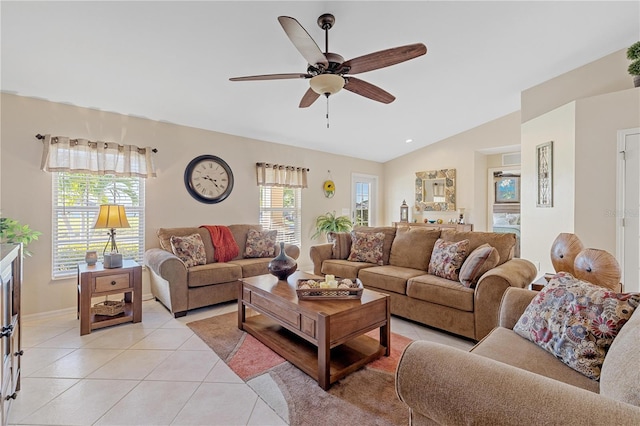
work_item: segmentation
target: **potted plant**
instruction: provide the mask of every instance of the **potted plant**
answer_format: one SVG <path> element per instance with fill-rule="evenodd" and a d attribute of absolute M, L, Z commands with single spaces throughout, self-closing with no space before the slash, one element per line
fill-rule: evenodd
<path fill-rule="evenodd" d="M 41 232 L 33 230 L 27 225 L 22 225 L 16 220 L 10 218 L 2 217 L 0 219 L 0 243 L 23 243 L 23 251 L 26 256 L 31 256 L 31 252 L 26 249 L 26 246 L 33 241 L 38 239 L 41 234 Z"/>
<path fill-rule="evenodd" d="M 627 51 L 627 59 L 634 61 L 628 66 L 628 71 L 630 75 L 634 76 L 634 87 L 640 87 L 640 40 L 630 46 Z"/>
<path fill-rule="evenodd" d="M 335 211 L 321 215 L 316 218 L 316 231 L 311 238 L 315 239 L 321 235 L 331 232 L 349 232 L 352 228 L 352 224 L 351 219 L 347 216 L 337 216 Z"/>

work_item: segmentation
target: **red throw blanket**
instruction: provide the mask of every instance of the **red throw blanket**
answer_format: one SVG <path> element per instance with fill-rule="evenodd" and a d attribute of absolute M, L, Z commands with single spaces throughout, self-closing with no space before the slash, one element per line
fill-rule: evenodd
<path fill-rule="evenodd" d="M 227 226 L 209 225 L 202 225 L 201 228 L 206 228 L 209 232 L 211 236 L 213 247 L 214 245 L 214 258 L 216 262 L 226 262 L 236 257 L 239 253 L 239 248 L 230 230 Z"/>

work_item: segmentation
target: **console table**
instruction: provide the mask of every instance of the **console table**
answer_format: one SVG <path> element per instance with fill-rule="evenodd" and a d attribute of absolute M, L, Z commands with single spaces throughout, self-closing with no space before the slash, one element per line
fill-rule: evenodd
<path fill-rule="evenodd" d="M 393 226 L 398 227 L 406 226 L 413 227 L 423 227 L 431 229 L 437 229 L 441 230 L 448 229 L 453 229 L 457 231 L 473 231 L 473 224 L 457 224 L 444 223 L 440 224 L 436 223 L 429 223 L 407 222 L 393 222 Z"/>

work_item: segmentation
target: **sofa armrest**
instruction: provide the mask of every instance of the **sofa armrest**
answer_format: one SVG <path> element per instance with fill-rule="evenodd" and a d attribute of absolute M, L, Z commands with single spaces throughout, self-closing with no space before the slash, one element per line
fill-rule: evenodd
<path fill-rule="evenodd" d="M 398 397 L 416 412 L 437 424 L 450 425 L 466 424 L 495 425 L 552 424 L 606 424 L 627 425 L 636 424 L 640 414 L 640 408 L 611 399 L 592 392 L 478 355 L 432 342 L 417 341 L 410 344 L 403 352 L 396 371 L 396 390 Z"/>
<path fill-rule="evenodd" d="M 188 301 L 187 267 L 177 256 L 165 250 L 157 248 L 148 249 L 144 254 L 144 264 L 151 270 L 152 280 L 151 287 L 155 297 L 160 299 L 174 314 L 187 311 Z M 159 278 L 155 281 L 162 282 L 161 287 L 165 289 L 161 291 L 154 285 L 154 276 Z"/>
<path fill-rule="evenodd" d="M 291 244 L 285 244 L 284 249 L 285 253 L 292 258 L 297 260 L 300 254 L 300 249 L 297 245 Z M 279 253 L 279 246 L 276 246 L 277 250 L 275 251 L 277 251 L 276 255 L 280 254 Z"/>
<path fill-rule="evenodd" d="M 481 277 L 476 286 L 474 297 L 475 337 L 478 341 L 488 334 L 498 323 L 500 305 L 504 292 L 510 287 L 524 288 L 530 284 L 536 276 L 537 270 L 535 266 L 529 261 L 524 259 L 514 258 L 490 270 Z"/>
<path fill-rule="evenodd" d="M 333 244 L 329 243 L 324 244 L 316 245 L 310 247 L 310 257 L 313 263 L 314 267 L 314 275 L 322 275 L 321 268 L 322 270 L 322 263 L 332 257 L 333 249 Z"/>
<path fill-rule="evenodd" d="M 504 294 L 501 302 L 499 314 L 499 326 L 510 329 L 514 329 L 513 328 L 528 306 L 537 293 L 537 292 L 525 289 L 512 287 L 507 289 Z"/>

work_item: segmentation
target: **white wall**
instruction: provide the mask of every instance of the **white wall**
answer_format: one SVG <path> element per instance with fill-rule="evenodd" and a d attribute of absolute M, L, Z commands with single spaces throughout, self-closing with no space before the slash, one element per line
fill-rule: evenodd
<path fill-rule="evenodd" d="M 299 263 L 302 270 L 312 267 L 308 255 L 310 245 L 319 242 L 310 240 L 316 215 L 350 207 L 350 189 L 351 173 L 355 172 L 384 177 L 383 165 L 379 163 L 303 149 L 166 123 L 2 93 L 1 140 L 1 207 L 3 216 L 15 218 L 44 234 L 28 248 L 35 254 L 24 262 L 23 313 L 28 314 L 71 308 L 76 304 L 75 279 L 51 281 L 51 175 L 40 170 L 42 143 L 33 137 L 38 133 L 117 142 L 157 148 L 156 163 L 159 176 L 146 182 L 146 248 L 158 246 L 155 231 L 161 227 L 194 226 L 209 224 L 258 223 L 258 190 L 255 179 L 255 162 L 263 162 L 310 167 L 309 188 L 303 190 L 302 245 Z M 235 181 L 234 190 L 225 202 L 212 205 L 198 203 L 186 191 L 183 181 L 184 168 L 190 160 L 201 154 L 214 154 L 224 159 L 233 170 Z M 329 168 L 338 189 L 331 200 L 324 197 L 321 186 L 327 175 Z M 143 293 L 150 292 L 145 279 Z M 382 204 L 376 214 L 382 218 Z"/>

